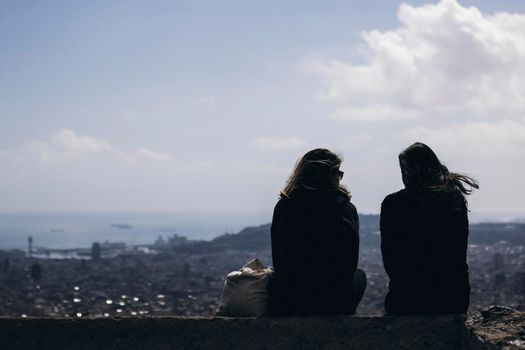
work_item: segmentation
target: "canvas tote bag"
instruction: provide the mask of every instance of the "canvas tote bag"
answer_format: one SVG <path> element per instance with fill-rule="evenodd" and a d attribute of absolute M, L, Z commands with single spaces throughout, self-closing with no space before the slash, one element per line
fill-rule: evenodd
<path fill-rule="evenodd" d="M 271 268 L 267 268 L 260 260 L 256 258 L 237 271 L 230 272 L 226 278 L 225 284 L 216 313 L 217 316 L 244 317 L 262 316 L 267 314 L 268 310 L 268 285 L 270 277 L 273 271 Z"/>

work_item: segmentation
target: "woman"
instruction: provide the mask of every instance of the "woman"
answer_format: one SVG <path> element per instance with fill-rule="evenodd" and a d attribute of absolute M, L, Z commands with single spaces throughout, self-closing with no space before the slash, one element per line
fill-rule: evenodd
<path fill-rule="evenodd" d="M 473 188 L 479 188 L 476 180 L 467 176 L 451 172 L 439 160 L 433 151 L 423 143 L 414 143 L 398 155 L 405 188 L 386 197 L 382 203 L 380 223 L 381 235 L 381 245 L 384 267 L 390 279 L 388 292 L 385 301 L 385 308 L 388 314 L 431 314 L 464 313 L 468 310 L 470 290 L 466 257 L 468 233 L 468 223 L 466 195 L 470 194 Z"/>
<path fill-rule="evenodd" d="M 327 149 L 315 149 L 305 154 L 297 163 L 275 207 L 271 229 L 272 253 L 274 270 L 270 291 L 270 313 L 274 315 L 311 315 L 334 314 L 353 314 L 366 288 L 366 277 L 363 271 L 357 269 L 359 246 L 359 223 L 356 208 L 350 202 L 350 193 L 340 182 L 344 173 L 340 170 L 341 158 Z"/>

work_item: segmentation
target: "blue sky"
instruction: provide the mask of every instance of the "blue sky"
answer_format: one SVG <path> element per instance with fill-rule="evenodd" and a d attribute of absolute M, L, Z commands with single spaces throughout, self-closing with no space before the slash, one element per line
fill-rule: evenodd
<path fill-rule="evenodd" d="M 299 2 L 213 1 L 0 1 L 0 194 L 0 211 L 239 211 L 270 212 L 294 162 L 308 149 L 326 146 L 344 154 L 345 181 L 354 194 L 354 202 L 362 212 L 377 212 L 383 196 L 401 187 L 396 155 L 413 141 L 427 142 L 452 169 L 478 176 L 483 188 L 470 199 L 474 212 L 525 212 L 521 200 L 525 190 L 508 184 L 520 182 L 524 168 L 525 111 L 525 54 L 520 48 L 525 41 L 525 4 L 521 1 L 444 1 L 440 2 L 410 1 L 404 5 L 391 1 L 303 1 Z"/>

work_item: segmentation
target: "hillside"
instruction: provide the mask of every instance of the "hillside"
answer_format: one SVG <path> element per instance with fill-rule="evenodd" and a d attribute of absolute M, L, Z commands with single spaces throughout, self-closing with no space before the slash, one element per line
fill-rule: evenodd
<path fill-rule="evenodd" d="M 242 250 L 263 250 L 270 249 L 271 244 L 270 235 L 270 223 L 259 226 L 248 227 L 235 234 L 225 234 L 217 237 L 208 243 L 200 243 L 202 248 L 207 248 L 215 250 L 225 249 Z M 525 245 L 525 224 L 517 223 L 480 223 L 470 225 L 470 231 L 469 244 L 492 244 L 503 241 L 516 245 Z M 371 248 L 380 246 L 379 221 L 379 215 L 360 214 L 360 230 L 361 246 L 365 248 Z"/>

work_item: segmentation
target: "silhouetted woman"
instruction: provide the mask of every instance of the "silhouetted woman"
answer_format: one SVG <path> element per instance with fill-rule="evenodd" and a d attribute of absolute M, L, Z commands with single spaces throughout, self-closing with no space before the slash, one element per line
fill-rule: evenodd
<path fill-rule="evenodd" d="M 359 247 L 359 222 L 356 208 L 350 202 L 350 193 L 339 183 L 344 173 L 340 170 L 341 158 L 327 149 L 315 149 L 305 154 L 297 163 L 275 207 L 271 229 L 272 249 L 274 272 L 271 283 L 270 294 L 270 314 L 279 315 L 353 314 L 366 288 L 366 276 L 362 270 L 357 270 Z"/>
<path fill-rule="evenodd" d="M 470 288 L 466 258 L 468 234 L 469 234 L 466 195 L 470 194 L 473 188 L 478 188 L 478 182 L 470 177 L 451 172 L 439 160 L 435 153 L 423 143 L 414 143 L 398 155 L 405 188 L 386 197 L 382 203 L 380 223 L 381 233 L 381 245 L 384 267 L 390 279 L 388 292 L 385 301 L 385 310 L 391 314 L 430 314 L 465 313 L 469 305 Z"/>

